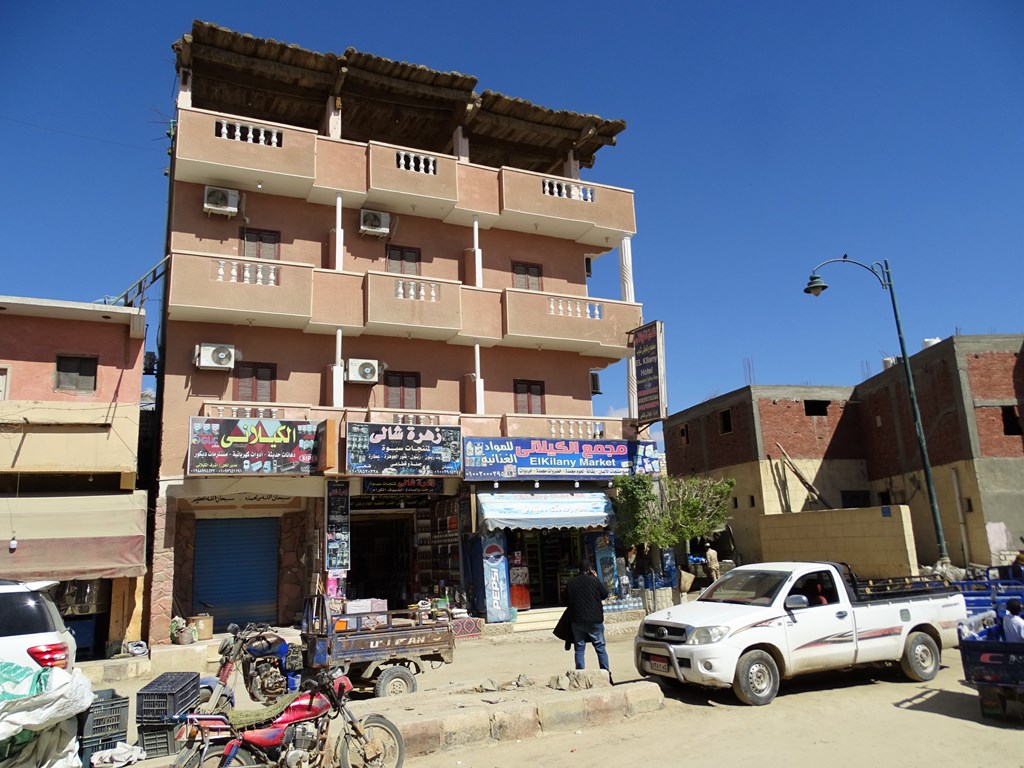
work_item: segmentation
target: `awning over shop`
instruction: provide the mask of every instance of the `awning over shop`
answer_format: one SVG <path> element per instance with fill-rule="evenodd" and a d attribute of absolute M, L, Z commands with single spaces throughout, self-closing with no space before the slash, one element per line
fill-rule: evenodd
<path fill-rule="evenodd" d="M 527 493 L 511 493 L 481 493 L 477 495 L 479 513 L 484 530 L 491 531 L 504 528 L 525 529 L 602 527 L 610 525 L 615 518 L 611 501 L 605 494 L 597 492 Z"/>
<path fill-rule="evenodd" d="M 0 577 L 20 580 L 45 578 L 60 580 L 143 576 L 146 570 L 146 491 L 138 491 L 129 494 L 63 495 L 0 497 L 0 540 L 10 525 L 10 535 L 17 537 L 17 546 L 14 552 L 0 550 Z"/>

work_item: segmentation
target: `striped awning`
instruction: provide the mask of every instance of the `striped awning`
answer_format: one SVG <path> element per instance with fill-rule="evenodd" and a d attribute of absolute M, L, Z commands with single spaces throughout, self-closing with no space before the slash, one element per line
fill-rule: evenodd
<path fill-rule="evenodd" d="M 18 540 L 16 549 L 0 548 L 0 578 L 21 580 L 46 578 L 60 580 L 143 576 L 146 571 L 146 491 L 121 494 L 69 495 L 37 495 L 14 497 L 0 497 L 0 542 L 7 533 Z"/>
<path fill-rule="evenodd" d="M 597 492 L 538 492 L 532 493 L 479 493 L 477 497 L 479 512 L 484 530 L 491 531 L 504 528 L 519 529 L 571 528 L 607 527 L 612 524 L 614 517 L 612 502 L 605 494 Z"/>

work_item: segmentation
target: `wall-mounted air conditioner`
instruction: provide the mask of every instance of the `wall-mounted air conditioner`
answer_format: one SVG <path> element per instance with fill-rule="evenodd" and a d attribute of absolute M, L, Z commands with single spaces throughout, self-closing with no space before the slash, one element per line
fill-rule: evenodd
<path fill-rule="evenodd" d="M 239 207 L 239 194 L 237 190 L 211 186 L 206 186 L 204 192 L 204 200 L 203 211 L 209 213 L 214 213 L 231 217 L 237 215 Z"/>
<path fill-rule="evenodd" d="M 347 362 L 347 381 L 357 383 L 377 383 L 379 379 L 381 367 L 379 361 L 375 360 L 359 359 L 349 359 Z"/>
<path fill-rule="evenodd" d="M 231 370 L 234 366 L 238 355 L 235 348 L 230 345 L 207 343 L 201 343 L 195 347 L 195 366 L 202 370 Z"/>
<path fill-rule="evenodd" d="M 600 377 L 599 373 L 593 372 L 590 373 L 591 393 L 593 395 L 602 394 L 601 386 L 600 381 Z"/>
<path fill-rule="evenodd" d="M 360 210 L 360 233 L 381 236 L 386 236 L 390 234 L 391 224 L 391 217 L 389 213 L 365 209 Z"/>

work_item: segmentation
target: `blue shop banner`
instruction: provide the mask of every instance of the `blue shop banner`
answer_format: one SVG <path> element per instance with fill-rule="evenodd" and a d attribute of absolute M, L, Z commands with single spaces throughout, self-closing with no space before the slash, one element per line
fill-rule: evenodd
<path fill-rule="evenodd" d="M 660 461 L 655 443 L 617 440 L 554 440 L 519 438 L 465 438 L 463 446 L 464 480 L 471 481 L 512 480 L 523 479 L 583 479 L 606 480 L 621 475 L 660 473 Z"/>
<path fill-rule="evenodd" d="M 462 472 L 461 450 L 462 440 L 461 427 L 363 423 L 347 424 L 346 442 L 347 472 L 351 475 L 411 475 L 429 477 L 459 476 Z"/>

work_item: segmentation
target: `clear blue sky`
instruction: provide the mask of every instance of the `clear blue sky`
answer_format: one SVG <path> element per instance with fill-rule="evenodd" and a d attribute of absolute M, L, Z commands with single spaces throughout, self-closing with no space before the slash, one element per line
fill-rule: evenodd
<path fill-rule="evenodd" d="M 121 292 L 160 260 L 165 226 L 167 121 L 174 114 L 175 76 L 171 46 L 197 19 L 327 53 L 351 47 L 381 56 L 478 76 L 478 90 L 492 89 L 542 105 L 628 121 L 617 146 L 601 150 L 587 180 L 634 189 L 638 228 L 633 244 L 636 297 L 645 304 L 645 320 L 665 320 L 670 414 L 721 393 L 752 383 L 850 385 L 881 369 L 881 357 L 899 352 L 888 296 L 866 270 L 832 264 L 821 273 L 832 288 L 818 300 L 801 293 L 813 265 L 844 254 L 867 263 L 889 258 L 911 354 L 927 336 L 1024 332 L 1020 293 L 1024 215 L 1024 2 L 1006 1 L 782 2 L 749 1 L 440 3 L 250 2 L 241 3 L 5 3 L 0 14 L 6 33 L 0 57 L 5 77 L 0 115 L 0 218 L 6 235 L 0 293 L 92 302 Z M 595 414 L 623 413 L 626 405 L 623 363 L 606 371 Z M 619 298 L 616 252 L 598 261 L 591 295 Z"/>

